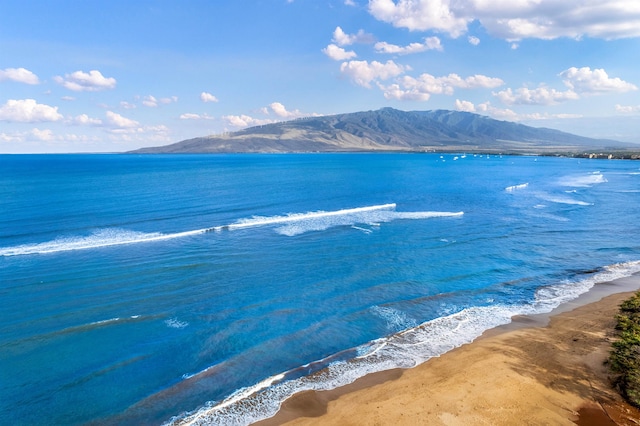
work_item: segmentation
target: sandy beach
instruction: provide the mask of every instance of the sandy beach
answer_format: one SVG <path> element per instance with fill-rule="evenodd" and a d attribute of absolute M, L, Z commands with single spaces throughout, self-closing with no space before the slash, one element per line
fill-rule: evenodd
<path fill-rule="evenodd" d="M 574 301 L 560 307 L 549 315 L 515 318 L 511 325 L 489 331 L 475 341 L 411 369 L 388 371 L 365 377 L 346 387 L 326 392 L 305 392 L 290 398 L 274 418 L 257 423 L 261 426 L 286 425 L 515 425 L 640 425 L 640 411 L 625 403 L 611 385 L 605 363 L 614 335 L 615 316 L 620 303 L 640 288 L 640 274 L 608 283 L 598 284 L 590 291 Z"/>

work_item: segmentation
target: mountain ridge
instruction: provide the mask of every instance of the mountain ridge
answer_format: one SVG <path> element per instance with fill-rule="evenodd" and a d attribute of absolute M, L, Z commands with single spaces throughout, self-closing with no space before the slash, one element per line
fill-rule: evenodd
<path fill-rule="evenodd" d="M 576 153 L 586 150 L 640 150 L 640 145 L 612 140 L 590 138 L 546 128 L 538 128 L 507 121 L 501 121 L 473 113 L 447 110 L 415 111 L 403 111 L 391 108 L 384 108 L 377 110 L 304 118 L 252 127 L 226 134 L 193 138 L 168 145 L 138 149 L 133 153 L 255 153 L 300 152 L 352 152 L 375 151 L 424 152 L 448 152 L 455 151 L 547 154 L 558 153 Z"/>

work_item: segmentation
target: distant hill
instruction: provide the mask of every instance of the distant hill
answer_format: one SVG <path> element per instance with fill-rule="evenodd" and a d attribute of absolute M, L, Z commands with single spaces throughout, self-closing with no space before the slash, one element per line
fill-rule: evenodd
<path fill-rule="evenodd" d="M 165 146 L 139 149 L 136 153 L 226 153 L 249 152 L 269 153 L 282 152 L 347 152 L 370 151 L 470 152 L 535 153 L 577 153 L 582 151 L 640 149 L 640 145 L 607 140 L 593 139 L 546 128 L 537 128 L 506 121 L 500 121 L 473 113 L 443 110 L 406 112 L 390 108 L 385 108 L 378 110 L 307 118 L 253 127 L 227 134 L 194 138 Z"/>

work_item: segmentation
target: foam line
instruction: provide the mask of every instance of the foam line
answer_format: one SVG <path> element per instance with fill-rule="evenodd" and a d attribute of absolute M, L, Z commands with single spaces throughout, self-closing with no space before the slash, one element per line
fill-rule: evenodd
<path fill-rule="evenodd" d="M 393 210 L 397 207 L 395 203 L 387 204 L 333 211 L 322 211 L 298 214 L 293 214 L 285 216 L 261 217 L 257 217 L 240 221 L 223 227 L 210 228 L 217 231 L 218 228 L 231 230 L 262 226 L 311 220 L 325 218 L 336 217 L 382 210 Z"/>
<path fill-rule="evenodd" d="M 32 244 L 28 244 L 10 247 L 0 248 L 0 256 L 11 256 L 41 254 L 48 254 L 68 251 L 92 249 L 145 242 L 150 242 L 166 240 L 190 236 L 205 233 L 205 229 L 168 234 L 156 233 L 145 233 L 116 229 L 99 230 L 91 235 L 80 237 L 72 237 L 60 238 L 47 242 Z"/>
<path fill-rule="evenodd" d="M 359 223 L 386 222 L 397 219 L 424 219 L 436 217 L 443 217 L 460 216 L 464 212 L 395 212 L 396 203 L 385 204 L 332 211 L 319 211 L 278 216 L 248 218 L 226 225 L 168 234 L 160 233 L 147 233 L 118 229 L 107 229 L 96 231 L 92 235 L 60 238 L 47 242 L 7 247 L 0 247 L 0 255 L 5 257 L 23 255 L 44 254 L 109 247 L 123 245 L 162 241 L 193 236 L 210 232 L 219 232 L 225 230 L 235 230 L 274 225 L 280 225 L 275 232 L 290 236 L 314 230 L 323 230 L 333 226 L 348 225 L 354 225 Z"/>

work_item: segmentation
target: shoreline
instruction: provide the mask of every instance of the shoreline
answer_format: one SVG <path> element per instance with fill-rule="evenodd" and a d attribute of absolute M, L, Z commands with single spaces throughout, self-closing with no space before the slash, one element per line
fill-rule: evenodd
<path fill-rule="evenodd" d="M 488 330 L 475 340 L 410 369 L 396 369 L 370 374 L 348 385 L 328 391 L 307 391 L 296 394 L 284 402 L 276 416 L 252 424 L 256 426 L 272 426 L 285 424 L 289 426 L 318 425 L 430 424 L 435 425 L 492 424 L 512 424 L 515 419 L 525 424 L 640 425 L 640 411 L 628 405 L 611 386 L 604 361 L 608 355 L 614 332 L 615 316 L 621 302 L 640 289 L 640 273 L 631 276 L 596 284 L 577 298 L 561 305 L 549 313 L 514 317 L 511 323 Z"/>

